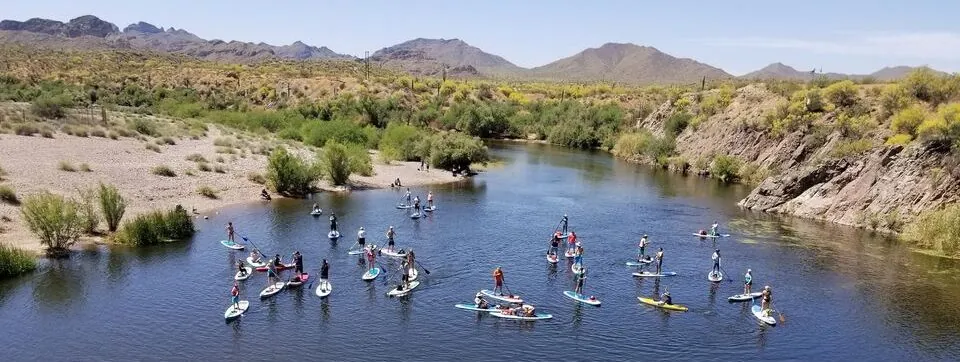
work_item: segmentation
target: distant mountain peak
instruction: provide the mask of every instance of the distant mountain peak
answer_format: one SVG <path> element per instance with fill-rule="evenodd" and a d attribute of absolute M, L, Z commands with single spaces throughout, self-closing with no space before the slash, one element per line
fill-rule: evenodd
<path fill-rule="evenodd" d="M 477 72 L 490 75 L 515 74 L 524 70 L 501 57 L 484 51 L 467 43 L 459 38 L 445 39 L 416 38 L 405 42 L 378 50 L 371 56 L 374 60 L 394 65 L 400 68 L 422 74 L 435 74 L 436 69 L 445 67 L 463 69 L 465 74 Z"/>
<path fill-rule="evenodd" d="M 163 33 L 164 29 L 161 27 L 159 28 L 149 23 L 141 21 L 137 23 L 129 25 L 123 29 L 123 33 L 131 32 L 135 31 L 147 34 L 152 34 Z"/>
<path fill-rule="evenodd" d="M 578 81 L 607 80 L 638 84 L 669 83 L 696 83 L 703 77 L 714 79 L 732 77 L 722 70 L 690 59 L 674 57 L 650 46 L 642 46 L 631 43 L 618 43 L 610 42 L 595 48 L 588 48 L 574 55 L 531 70 L 533 78 L 558 79 Z"/>

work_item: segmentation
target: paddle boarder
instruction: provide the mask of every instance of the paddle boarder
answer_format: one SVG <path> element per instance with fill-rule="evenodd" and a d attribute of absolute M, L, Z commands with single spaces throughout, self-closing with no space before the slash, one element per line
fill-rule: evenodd
<path fill-rule="evenodd" d="M 658 301 L 658 305 L 672 305 L 672 297 L 671 297 L 669 292 L 667 291 L 662 294 L 659 303 Z"/>
<path fill-rule="evenodd" d="M 261 198 L 268 201 L 271 200 L 271 197 L 267 190 L 264 187 L 261 192 Z"/>
<path fill-rule="evenodd" d="M 748 268 L 744 276 L 744 295 L 748 295 L 751 294 L 752 284 L 752 270 Z"/>
<path fill-rule="evenodd" d="M 239 286 L 237 281 L 234 281 L 231 291 L 231 299 L 233 306 L 235 309 L 239 309 L 239 292 L 240 294 Z"/>
<path fill-rule="evenodd" d="M 575 232 L 571 230 L 569 233 L 568 238 L 568 245 L 574 245 L 579 246 Z"/>
<path fill-rule="evenodd" d="M 376 255 L 373 251 L 373 248 L 366 248 L 365 251 L 367 259 L 369 265 L 369 269 L 373 269 L 375 265 L 375 261 Z"/>
<path fill-rule="evenodd" d="M 643 261 L 645 258 L 645 247 L 647 246 L 648 242 L 648 235 L 644 234 L 641 238 L 638 245 L 638 261 Z"/>
<path fill-rule="evenodd" d="M 320 213 L 321 211 L 319 206 L 316 202 L 314 205 L 313 203 L 312 213 Z"/>
<path fill-rule="evenodd" d="M 582 266 L 583 247 L 581 246 L 577 246 L 574 258 L 574 263 Z"/>
<path fill-rule="evenodd" d="M 502 290 L 504 282 L 504 274 L 500 266 L 495 268 L 493 273 L 493 277 L 495 281 L 495 285 L 494 292 L 499 295 L 504 295 Z"/>
<path fill-rule="evenodd" d="M 361 225 L 357 233 L 358 242 L 357 240 L 358 245 L 361 249 L 365 247 L 365 234 L 366 234 L 364 229 Z"/>
<path fill-rule="evenodd" d="M 333 231 L 338 231 L 337 222 L 337 218 L 335 214 L 336 213 L 331 212 L 331 215 L 329 219 L 330 223 L 330 230 Z"/>
<path fill-rule="evenodd" d="M 575 250 L 576 244 L 576 237 L 574 233 L 570 233 L 572 234 L 568 236 L 567 241 L 568 245 L 567 246 L 567 251 L 572 252 L 576 251 Z M 555 234 L 557 238 L 559 238 L 563 235 L 558 230 Z"/>
<path fill-rule="evenodd" d="M 386 237 L 388 238 L 388 242 L 387 249 L 391 252 L 395 251 L 394 250 L 395 240 L 394 241 L 395 235 L 394 226 L 390 226 L 386 233 Z"/>
<path fill-rule="evenodd" d="M 550 247 L 548 251 L 548 255 L 555 255 L 558 253 L 560 240 L 559 236 L 559 232 L 556 232 L 551 239 L 550 243 Z"/>
<path fill-rule="evenodd" d="M 409 269 L 407 272 L 410 274 L 412 274 L 416 266 L 415 265 L 415 255 L 413 250 L 412 248 L 407 251 L 406 257 L 407 259 L 407 264 Z"/>
<path fill-rule="evenodd" d="M 408 206 L 411 205 L 411 199 L 412 195 L 411 192 L 409 188 L 407 188 L 406 191 L 405 196 L 406 204 L 404 204 Z"/>
<path fill-rule="evenodd" d="M 320 278 L 322 281 L 326 281 L 329 277 L 329 265 L 326 259 L 323 259 L 322 261 L 320 273 Z"/>
<path fill-rule="evenodd" d="M 770 308 L 772 301 L 772 290 L 769 286 L 765 286 L 761 294 L 761 310 L 766 313 Z"/>
<path fill-rule="evenodd" d="M 268 282 L 268 286 L 275 284 L 274 279 L 276 277 L 278 277 L 276 272 L 276 268 L 275 264 L 271 262 L 272 263 L 268 263 L 267 268 Z"/>
<path fill-rule="evenodd" d="M 582 290 L 587 273 L 587 269 L 585 266 L 581 266 L 580 270 L 581 270 L 580 274 L 579 274 L 575 276 L 576 280 L 576 285 L 575 292 L 578 294 L 582 294 Z"/>
<path fill-rule="evenodd" d="M 567 234 L 568 226 L 568 218 L 567 214 L 564 214 L 562 218 L 561 224 L 562 228 L 562 234 Z"/>
<path fill-rule="evenodd" d="M 718 227 L 719 225 L 717 221 L 714 221 L 711 227 L 711 231 L 710 232 L 712 236 L 718 236 Z"/>
<path fill-rule="evenodd" d="M 719 249 L 715 249 L 715 251 L 712 256 L 713 263 L 712 274 L 717 276 L 720 272 L 720 264 L 721 258 Z"/>
<path fill-rule="evenodd" d="M 275 256 L 272 262 L 272 264 L 276 267 L 281 267 L 282 265 L 281 258 L 280 254 L 275 254 Z"/>
<path fill-rule="evenodd" d="M 298 278 L 298 279 L 302 277 L 303 271 L 303 262 L 301 253 L 299 251 L 295 251 L 292 256 L 295 266 L 295 273 L 297 274 Z"/>
<path fill-rule="evenodd" d="M 659 251 L 655 254 L 655 258 L 657 263 L 656 268 L 656 274 L 661 274 L 662 270 L 662 265 L 664 253 L 662 247 L 657 249 Z"/>
<path fill-rule="evenodd" d="M 235 230 L 233 225 L 232 222 L 228 222 L 227 227 L 226 225 L 227 238 L 231 243 L 235 243 Z"/>
<path fill-rule="evenodd" d="M 428 206 L 429 208 L 433 208 L 433 195 L 431 191 L 428 191 L 427 200 Z"/>
<path fill-rule="evenodd" d="M 258 250 L 252 250 L 250 254 L 251 261 L 254 263 L 260 263 L 262 260 L 262 256 L 259 252 Z"/>
<path fill-rule="evenodd" d="M 239 276 L 243 277 L 247 275 L 246 267 L 245 266 L 242 260 L 237 262 L 239 272 Z"/>
<path fill-rule="evenodd" d="M 485 309 L 489 307 L 489 303 L 485 300 L 482 293 L 478 292 L 475 297 L 475 305 L 478 307 L 476 308 Z"/>

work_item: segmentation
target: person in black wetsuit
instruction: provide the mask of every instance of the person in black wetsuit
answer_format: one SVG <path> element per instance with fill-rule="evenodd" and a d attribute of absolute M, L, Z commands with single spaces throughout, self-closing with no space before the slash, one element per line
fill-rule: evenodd
<path fill-rule="evenodd" d="M 302 278 L 303 270 L 303 264 L 302 255 L 298 252 L 300 251 L 295 251 L 293 254 L 293 258 L 295 266 L 295 272 L 298 276 L 298 278 Z"/>
<path fill-rule="evenodd" d="M 329 219 L 330 221 L 330 230 L 333 231 L 338 231 L 337 222 L 337 218 L 335 214 L 336 213 L 331 213 L 331 215 Z"/>
<path fill-rule="evenodd" d="M 329 277 L 329 264 L 328 264 L 326 259 L 323 259 L 322 262 L 320 274 L 320 279 L 323 280 L 327 280 Z"/>

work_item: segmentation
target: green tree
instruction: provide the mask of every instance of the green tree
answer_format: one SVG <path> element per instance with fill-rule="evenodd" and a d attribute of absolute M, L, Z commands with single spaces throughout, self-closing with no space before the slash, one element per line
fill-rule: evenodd
<path fill-rule="evenodd" d="M 857 100 L 857 96 L 858 92 L 857 87 L 851 80 L 840 81 L 829 86 L 824 90 L 823 94 L 827 101 L 837 107 L 846 107 L 854 105 Z"/>
<path fill-rule="evenodd" d="M 487 148 L 480 140 L 458 133 L 440 133 L 433 136 L 431 141 L 430 160 L 430 164 L 436 168 L 458 172 L 468 172 L 472 163 L 484 163 L 489 160 L 489 156 Z"/>
<path fill-rule="evenodd" d="M 318 177 L 316 167 L 291 154 L 284 147 L 278 147 L 271 155 L 268 162 L 266 175 L 269 185 L 277 192 L 283 195 L 292 196 L 301 196 L 305 195 L 313 190 L 313 185 Z"/>
<path fill-rule="evenodd" d="M 115 186 L 100 183 L 98 193 L 101 209 L 103 213 L 104 219 L 108 226 L 108 230 L 112 232 L 116 231 L 125 212 L 126 202 Z"/>
<path fill-rule="evenodd" d="M 21 213 L 30 230 L 40 239 L 41 244 L 47 248 L 47 255 L 60 256 L 66 255 L 68 249 L 79 237 L 83 233 L 84 221 L 81 212 L 81 206 L 75 201 L 48 192 L 44 192 L 27 197 L 21 208 Z"/>

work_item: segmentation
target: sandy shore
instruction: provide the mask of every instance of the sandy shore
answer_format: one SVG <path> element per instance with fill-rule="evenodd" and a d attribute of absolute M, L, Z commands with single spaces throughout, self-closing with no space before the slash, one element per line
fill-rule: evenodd
<path fill-rule="evenodd" d="M 93 137 L 85 138 L 56 133 L 54 139 L 0 134 L 0 165 L 8 174 L 0 184 L 13 187 L 21 201 L 30 194 L 45 190 L 74 197 L 77 189 L 96 187 L 101 181 L 118 187 L 129 202 L 125 219 L 137 214 L 160 208 L 170 208 L 179 203 L 189 210 L 195 208 L 202 213 L 233 204 L 257 200 L 262 186 L 248 179 L 249 173 L 264 173 L 268 156 L 254 154 L 246 150 L 236 149 L 234 154 L 218 153 L 214 141 L 220 133 L 212 129 L 209 136 L 198 140 L 178 139 L 175 145 L 160 146 L 160 153 L 147 149 L 145 142 L 130 138 L 115 140 Z M 427 172 L 418 171 L 419 162 L 395 162 L 390 165 L 381 164 L 374 154 L 374 175 L 369 177 L 354 176 L 350 179 L 355 188 L 387 188 L 398 176 L 404 186 L 446 183 L 460 180 L 449 172 L 434 170 Z M 0 238 L 5 242 L 28 250 L 41 251 L 41 246 L 22 221 L 18 207 L 0 202 Z M 187 160 L 188 155 L 201 154 L 212 168 L 218 166 L 224 169 L 224 173 L 198 171 L 197 162 Z M 150 170 L 159 165 L 165 165 L 177 173 L 176 178 L 154 175 Z M 85 163 L 92 171 L 67 172 L 59 169 L 60 161 L 65 161 L 78 168 Z M 218 199 L 212 199 L 199 195 L 196 189 L 204 185 L 217 191 Z M 80 241 L 86 243 L 101 241 L 94 238 L 86 238 Z M 335 190 L 321 181 L 320 189 Z"/>

